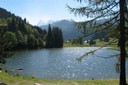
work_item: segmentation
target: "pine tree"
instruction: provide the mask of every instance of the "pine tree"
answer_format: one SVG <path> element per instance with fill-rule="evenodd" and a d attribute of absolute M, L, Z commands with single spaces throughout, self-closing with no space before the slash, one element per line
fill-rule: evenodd
<path fill-rule="evenodd" d="M 68 6 L 71 12 L 72 12 L 76 15 L 80 15 L 84 17 L 85 15 L 88 18 L 90 18 L 90 20 L 82 22 L 77 23 L 77 26 L 81 28 L 82 29 L 84 34 L 89 34 L 91 33 L 88 33 L 88 30 L 94 30 L 90 32 L 96 33 L 99 32 L 103 30 L 110 30 L 112 26 L 117 26 L 116 29 L 117 31 L 118 29 L 117 33 L 114 33 L 118 36 L 116 36 L 120 43 L 120 85 L 126 85 L 126 77 L 125 64 L 126 52 L 125 48 L 126 38 L 125 39 L 126 34 L 125 32 L 128 20 L 128 11 L 127 4 L 128 0 L 77 0 L 78 2 L 83 3 L 84 3 L 85 6 L 84 6 L 77 8 L 72 8 Z M 101 23 L 98 23 L 97 20 L 103 19 L 106 18 L 107 20 Z M 90 27 L 92 28 L 87 28 Z M 85 36 L 87 35 L 83 35 Z"/>
<path fill-rule="evenodd" d="M 61 29 L 59 29 L 60 37 L 60 47 L 63 47 L 63 42 L 64 42 L 63 38 L 63 34 Z"/>
<path fill-rule="evenodd" d="M 53 48 L 53 35 L 51 27 L 51 25 L 49 23 L 48 30 L 48 31 L 46 39 L 46 47 L 49 48 Z"/>
<path fill-rule="evenodd" d="M 62 32 L 60 28 L 56 27 L 51 28 L 51 27 L 49 24 L 48 31 L 48 32 L 46 40 L 46 47 L 49 48 L 58 48 L 63 47 L 63 37 Z"/>
<path fill-rule="evenodd" d="M 57 27 L 56 27 L 52 30 L 54 30 L 53 33 L 55 38 L 54 39 L 55 47 L 59 48 L 62 47 L 63 47 L 63 37 L 61 29 Z"/>

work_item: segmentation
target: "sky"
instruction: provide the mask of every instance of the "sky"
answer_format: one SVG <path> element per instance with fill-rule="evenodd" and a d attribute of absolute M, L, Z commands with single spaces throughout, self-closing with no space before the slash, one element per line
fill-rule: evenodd
<path fill-rule="evenodd" d="M 59 20 L 68 19 L 68 20 L 72 19 L 76 21 L 81 21 L 84 19 L 81 17 L 73 15 L 75 14 L 70 13 L 66 5 L 68 4 L 69 6 L 74 7 L 79 7 L 80 5 L 80 3 L 79 3 L 74 0 L 0 0 L 0 7 L 1 7 L 13 13 L 18 16 L 22 17 L 23 19 L 26 18 L 29 23 L 33 25 L 45 24 L 50 21 L 54 21 Z"/>

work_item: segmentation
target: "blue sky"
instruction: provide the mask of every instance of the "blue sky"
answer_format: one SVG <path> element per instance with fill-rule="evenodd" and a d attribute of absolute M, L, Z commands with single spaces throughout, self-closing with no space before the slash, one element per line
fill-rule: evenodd
<path fill-rule="evenodd" d="M 66 4 L 70 5 L 72 7 L 79 7 L 80 5 L 79 3 L 74 0 L 0 0 L 0 7 L 4 8 L 9 11 L 23 18 L 26 18 L 30 24 L 37 25 L 39 22 L 46 23 L 50 20 L 54 20 L 54 21 L 58 20 L 67 19 L 72 19 L 76 21 L 80 21 L 84 19 L 81 17 L 77 17 L 72 14 L 69 12 L 67 6 L 66 8 Z"/>

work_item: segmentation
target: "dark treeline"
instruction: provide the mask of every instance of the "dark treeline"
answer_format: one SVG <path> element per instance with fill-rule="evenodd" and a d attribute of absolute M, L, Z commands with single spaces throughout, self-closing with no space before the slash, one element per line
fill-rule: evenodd
<path fill-rule="evenodd" d="M 63 47 L 63 37 L 62 32 L 60 28 L 56 27 L 51 28 L 51 27 L 49 23 L 48 30 L 48 31 L 46 39 L 46 48 L 56 48 L 54 47 L 58 48 Z"/>
<path fill-rule="evenodd" d="M 41 27 L 35 26 L 34 26 L 28 23 L 26 19 L 22 19 L 22 18 L 11 13 L 2 8 L 0 8 L 0 57 L 5 53 L 3 52 L 9 50 L 26 49 L 30 49 L 43 48 L 48 47 L 46 48 L 51 48 L 55 47 L 53 48 L 63 47 L 63 38 L 61 29 L 59 29 L 58 27 L 54 27 L 52 28 L 54 29 L 48 28 L 51 29 L 51 33 L 49 29 L 48 32 L 44 29 L 39 28 Z M 53 43 L 51 44 L 48 43 Z"/>

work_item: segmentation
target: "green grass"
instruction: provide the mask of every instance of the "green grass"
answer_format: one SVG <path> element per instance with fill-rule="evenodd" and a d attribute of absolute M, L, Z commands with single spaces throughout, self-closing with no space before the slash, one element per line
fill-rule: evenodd
<path fill-rule="evenodd" d="M 115 46 L 116 47 L 108 48 L 108 49 L 112 50 L 116 50 L 120 51 L 120 48 Z M 127 53 L 128 52 L 128 48 L 126 48 Z"/>
<path fill-rule="evenodd" d="M 86 43 L 81 45 L 82 44 L 76 44 L 68 43 L 64 43 L 64 47 L 89 47 L 89 44 Z"/>
<path fill-rule="evenodd" d="M 4 72 L 1 72 L 0 75 L 0 82 L 3 82 L 9 85 L 33 85 L 35 83 L 39 83 L 43 85 L 119 85 L 119 80 L 117 79 L 101 80 L 52 80 L 44 79 L 34 78 L 19 76 L 13 76 L 8 74 Z"/>
<path fill-rule="evenodd" d="M 112 43 L 108 45 L 105 44 L 109 44 L 107 43 L 109 42 L 99 41 L 97 38 L 96 43 L 97 44 L 89 45 L 89 43 L 79 44 L 73 44 L 69 42 L 70 43 L 64 43 L 64 47 L 99 47 L 107 45 L 106 46 L 116 47 L 117 45 L 117 43 Z"/>

